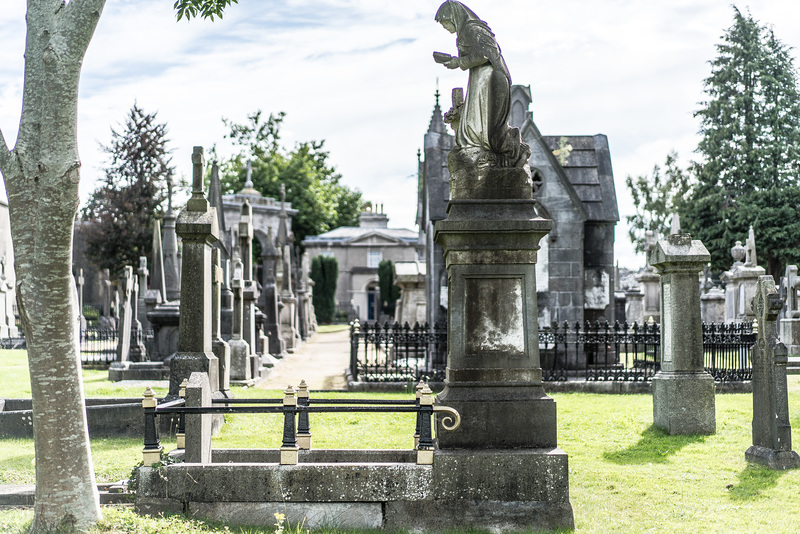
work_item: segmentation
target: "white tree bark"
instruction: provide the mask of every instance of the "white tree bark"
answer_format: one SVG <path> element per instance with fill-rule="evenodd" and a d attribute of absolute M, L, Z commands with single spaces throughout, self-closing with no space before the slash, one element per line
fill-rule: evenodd
<path fill-rule="evenodd" d="M 0 131 L 0 166 L 8 193 L 12 236 L 16 265 L 18 306 L 27 341 L 33 403 L 33 421 L 36 461 L 36 488 L 33 533 L 50 532 L 57 528 L 84 529 L 101 517 L 87 430 L 78 343 L 79 318 L 71 271 L 73 222 L 79 202 L 78 191 L 80 161 L 77 149 L 77 106 L 79 77 L 83 58 L 106 0 L 28 0 L 23 104 L 19 131 L 14 149 L 10 151 Z"/>

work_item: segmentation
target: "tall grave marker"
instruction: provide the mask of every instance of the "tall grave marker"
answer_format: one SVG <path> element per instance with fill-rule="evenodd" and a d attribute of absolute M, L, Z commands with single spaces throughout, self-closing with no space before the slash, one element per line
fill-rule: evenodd
<path fill-rule="evenodd" d="M 752 303 L 752 309 L 758 319 L 758 338 L 752 353 L 753 417 L 752 425 L 753 445 L 747 449 L 745 456 L 747 461 L 762 464 L 773 469 L 784 469 L 800 467 L 800 456 L 792 449 L 787 386 L 786 367 L 788 359 L 786 346 L 778 339 L 777 320 L 784 303 L 777 292 L 773 276 L 760 276 L 757 285 L 756 294 Z"/>
<path fill-rule="evenodd" d="M 666 240 L 659 241 L 651 256 L 651 263 L 660 273 L 661 303 L 661 369 L 652 380 L 652 387 L 655 425 L 664 429 L 670 434 L 713 434 L 715 430 L 715 390 L 714 379 L 704 369 L 704 358 L 698 274 L 710 260 L 710 254 L 700 241 L 692 239 L 690 234 L 677 233 L 669 235 Z"/>
<path fill-rule="evenodd" d="M 444 416 L 437 417 L 438 450 L 433 462 L 442 475 L 442 494 L 435 511 L 445 526 L 518 529 L 572 528 L 573 518 L 568 492 L 568 456 L 556 446 L 556 403 L 544 393 L 539 353 L 535 262 L 540 241 L 551 229 L 553 221 L 537 216 L 528 159 L 531 150 L 521 139 L 518 129 L 507 126 L 510 107 L 510 76 L 493 34 L 487 24 L 461 2 L 449 1 L 440 6 L 435 18 L 446 30 L 457 34 L 458 56 L 434 52 L 434 60 L 452 69 L 470 70 L 468 90 L 453 89 L 453 107 L 444 117 L 456 132 L 456 146 L 449 152 L 450 196 L 446 219 L 435 223 L 434 241 L 443 247 L 448 277 L 448 362 L 444 390 L 436 400 L 459 411 L 462 424 L 453 432 L 443 432 Z"/>
<path fill-rule="evenodd" d="M 219 238 L 217 218 L 214 208 L 210 207 L 203 193 L 203 173 L 204 159 L 202 147 L 194 147 L 192 158 L 193 168 L 193 191 L 187 205 L 177 218 L 176 231 L 182 240 L 183 250 L 180 302 L 180 317 L 178 350 L 171 364 L 170 383 L 170 396 L 177 396 L 182 380 L 189 379 L 192 372 L 203 372 L 208 374 L 212 392 L 219 390 L 218 360 L 212 351 L 212 268 L 211 247 Z"/>

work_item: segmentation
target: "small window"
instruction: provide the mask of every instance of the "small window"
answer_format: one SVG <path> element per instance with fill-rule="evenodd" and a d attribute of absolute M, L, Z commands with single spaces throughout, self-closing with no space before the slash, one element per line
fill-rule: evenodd
<path fill-rule="evenodd" d="M 382 251 L 368 251 L 368 268 L 378 268 L 380 263 L 382 260 Z"/>

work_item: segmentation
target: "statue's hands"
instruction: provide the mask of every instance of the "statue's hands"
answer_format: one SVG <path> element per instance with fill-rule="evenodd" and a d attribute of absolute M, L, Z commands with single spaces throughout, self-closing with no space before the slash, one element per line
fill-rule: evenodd
<path fill-rule="evenodd" d="M 459 58 L 458 57 L 454 57 L 443 64 L 449 69 L 455 69 L 460 68 Z"/>

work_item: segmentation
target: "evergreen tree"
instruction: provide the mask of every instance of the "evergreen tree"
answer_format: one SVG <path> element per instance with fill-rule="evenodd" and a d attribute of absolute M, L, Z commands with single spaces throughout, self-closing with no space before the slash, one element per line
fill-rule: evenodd
<path fill-rule="evenodd" d="M 221 164 L 221 182 L 224 193 L 235 193 L 242 189 L 246 181 L 246 162 L 252 159 L 252 177 L 253 187 L 266 197 L 279 198 L 281 183 L 286 185 L 286 200 L 299 212 L 293 220 L 292 229 L 299 244 L 307 236 L 318 235 L 340 226 L 357 226 L 363 203 L 361 193 L 341 184 L 341 176 L 328 162 L 329 153 L 324 150 L 324 141 L 314 141 L 298 143 L 293 150 L 285 150 L 280 143 L 280 127 L 285 113 L 271 114 L 264 120 L 261 110 L 247 116 L 247 122 L 243 124 L 236 123 L 223 119 L 224 124 L 231 129 L 228 136 L 241 149 L 239 153 Z"/>
<path fill-rule="evenodd" d="M 319 255 L 312 259 L 310 272 L 309 276 L 314 283 L 312 303 L 313 303 L 317 320 L 321 324 L 328 324 L 332 322 L 335 314 L 336 303 L 335 298 L 338 280 L 338 263 L 335 257 Z"/>
<path fill-rule="evenodd" d="M 689 201 L 684 204 L 682 224 L 696 238 L 702 240 L 711 253 L 713 269 L 720 270 L 728 268 L 731 262 L 729 250 L 736 240 L 745 240 L 749 225 L 754 225 L 759 258 L 767 261 L 765 266 L 770 274 L 778 277 L 786 264 L 800 262 L 800 251 L 795 242 L 800 229 L 800 188 L 795 184 L 800 172 L 800 96 L 794 64 L 788 48 L 777 39 L 772 30 L 734 7 L 734 24 L 724 33 L 722 43 L 717 45 L 718 57 L 711 62 L 712 73 L 705 81 L 706 100 L 695 115 L 700 118 L 702 137 L 697 149 L 701 157 L 692 168 L 697 180 Z"/>
<path fill-rule="evenodd" d="M 629 236 L 637 252 L 645 252 L 645 235 L 647 231 L 653 231 L 656 235 L 665 236 L 669 233 L 672 215 L 683 211 L 686 196 L 690 189 L 690 174 L 685 170 L 681 169 L 677 162 L 678 155 L 675 151 L 668 153 L 663 168 L 656 164 L 650 176 L 626 177 L 626 185 L 631 193 L 636 211 L 634 215 L 626 217 L 629 227 Z"/>
<path fill-rule="evenodd" d="M 153 224 L 164 202 L 167 182 L 174 172 L 169 155 L 166 123 L 157 123 L 157 113 L 146 113 L 135 104 L 129 112 L 122 131 L 112 130 L 110 145 L 103 147 L 109 155 L 109 165 L 105 170 L 104 181 L 92 194 L 83 210 L 83 216 L 86 223 L 83 227 L 86 237 L 88 259 L 101 268 L 109 268 L 112 273 L 121 271 L 126 265 L 138 265 L 139 256 L 151 257 Z"/>
<path fill-rule="evenodd" d="M 401 288 L 394 284 L 394 267 L 392 260 L 383 260 L 378 265 L 379 289 L 382 312 L 391 317 L 395 315 L 396 302 L 399 298 L 401 293 Z"/>

